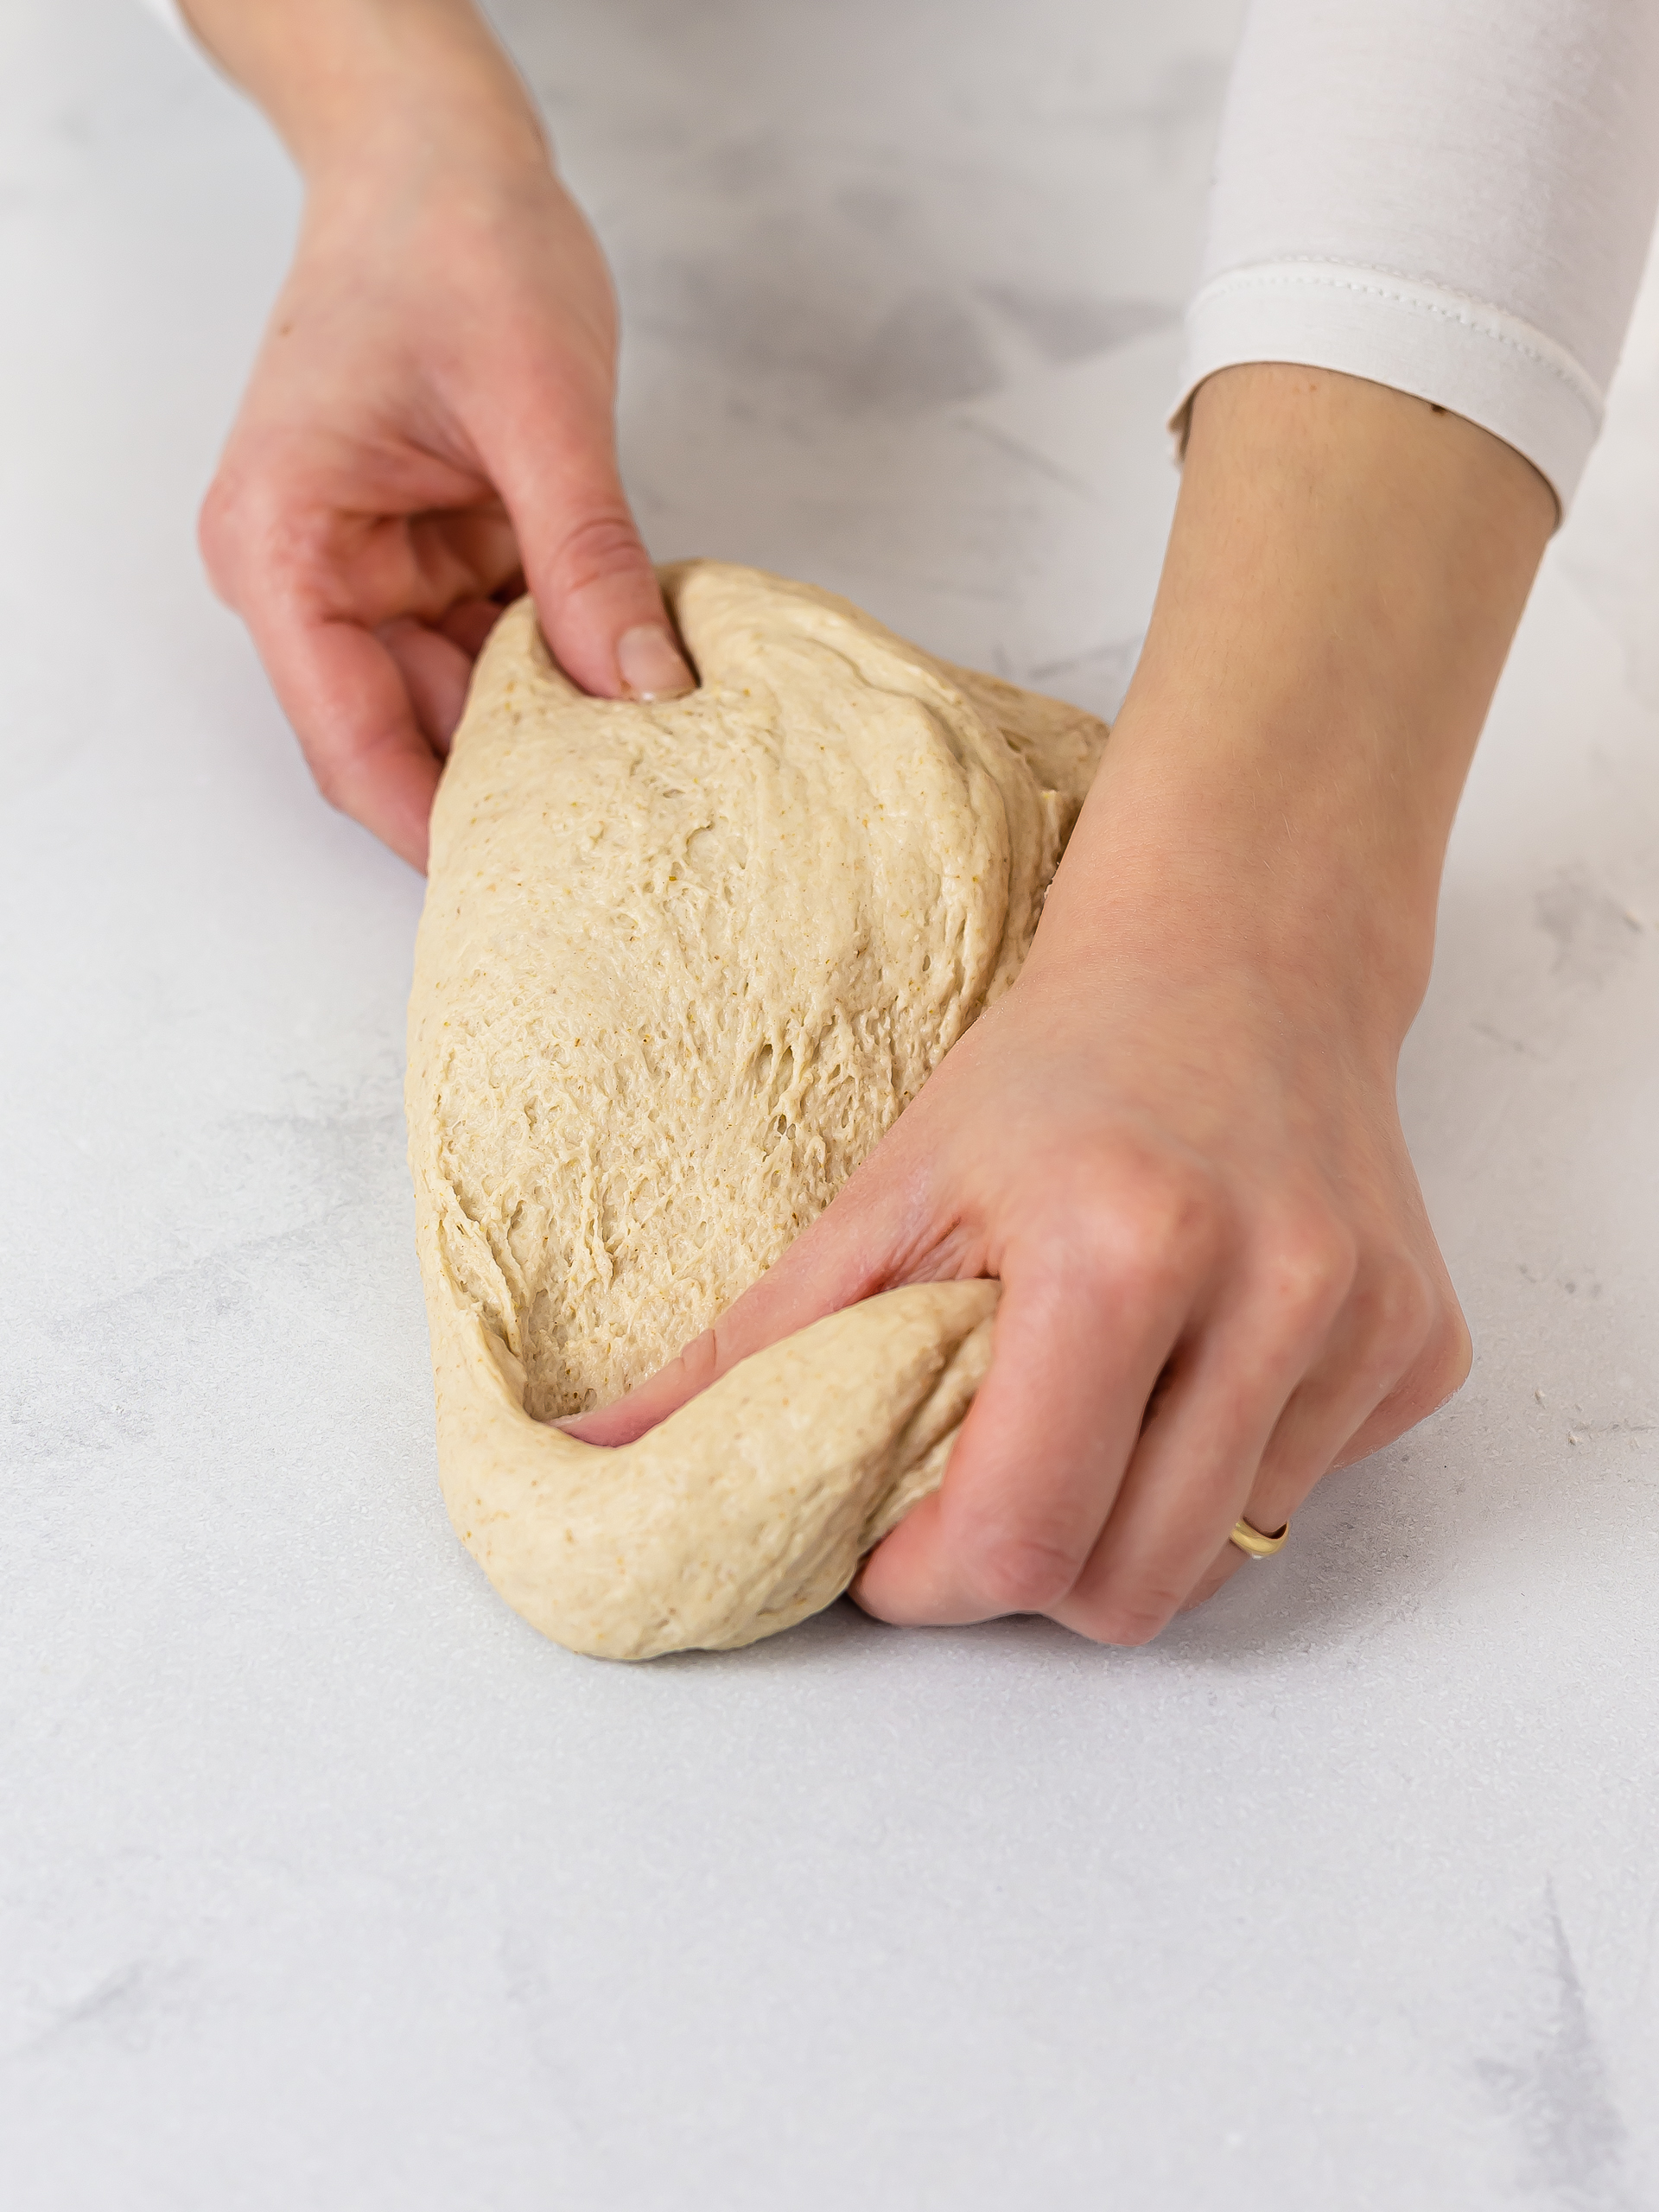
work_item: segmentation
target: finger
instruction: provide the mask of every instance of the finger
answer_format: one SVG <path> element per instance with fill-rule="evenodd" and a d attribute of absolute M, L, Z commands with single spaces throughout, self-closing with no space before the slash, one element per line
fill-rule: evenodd
<path fill-rule="evenodd" d="M 209 489 L 199 520 L 199 540 L 214 589 L 251 621 L 261 604 L 303 606 L 309 602 L 334 614 L 350 614 L 371 627 L 404 615 L 436 624 L 457 603 L 489 598 L 521 569 L 516 537 L 504 506 L 493 498 L 452 509 L 413 512 L 365 505 L 363 489 L 320 483 L 306 457 L 280 449 L 261 455 L 257 467 L 224 467 Z"/>
<path fill-rule="evenodd" d="M 1337 1463 L 1346 1442 L 1376 1404 L 1380 1389 L 1357 1370 L 1346 1345 L 1339 1354 L 1327 1356 L 1290 1397 L 1267 1445 L 1234 1524 L 1240 1519 L 1264 1535 L 1274 1535 L 1289 1524 L 1316 1485 Z M 1208 1600 L 1244 1565 L 1262 1563 L 1232 1542 L 1230 1527 L 1195 1582 L 1173 1610 L 1185 1613 Z"/>
<path fill-rule="evenodd" d="M 1178 1616 L 1195 1611 L 1219 1592 L 1243 1565 L 1261 1563 L 1252 1560 L 1230 1540 L 1223 1544 L 1198 1584 L 1177 1608 Z"/>
<path fill-rule="evenodd" d="M 377 634 L 399 671 L 420 732 L 438 757 L 446 757 L 465 704 L 474 659 L 447 632 L 407 619 L 384 625 Z"/>
<path fill-rule="evenodd" d="M 548 393 L 543 404 L 529 406 L 494 426 L 487 461 L 505 499 L 544 635 L 561 667 L 583 690 L 600 696 L 659 699 L 681 696 L 696 688 L 696 677 L 687 663 L 615 469 L 609 420 L 560 419 L 569 399 Z"/>
<path fill-rule="evenodd" d="M 1389 1436 L 1400 1433 L 1430 1409 L 1417 1394 L 1402 1389 L 1407 1378 L 1435 1367 L 1443 1343 L 1456 1339 L 1445 1315 L 1439 1287 L 1408 1259 L 1371 1265 L 1350 1294 L 1322 1355 L 1292 1393 L 1269 1439 L 1250 1492 L 1244 1517 L 1264 1530 L 1282 1526 L 1384 1404 L 1395 1405 L 1399 1418 Z"/>
<path fill-rule="evenodd" d="M 1294 1391 L 1265 1450 L 1242 1516 L 1252 1526 L 1269 1534 L 1289 1522 L 1324 1475 L 1374 1452 L 1416 1424 L 1457 1391 L 1469 1372 L 1470 1344 L 1466 1326 L 1444 1273 L 1427 1274 L 1408 1259 L 1371 1271 L 1370 1280 L 1351 1298 L 1325 1355 Z M 1179 1609 L 1188 1611 L 1216 1593 L 1246 1556 L 1227 1540 Z"/>
<path fill-rule="evenodd" d="M 388 648 L 371 632 L 344 620 L 299 620 L 277 624 L 251 620 L 254 639 L 324 798 L 367 828 L 418 870 L 425 870 L 429 814 L 440 773 L 440 761 L 419 728 L 403 677 Z"/>
<path fill-rule="evenodd" d="M 612 1406 L 556 1424 L 582 1441 L 612 1446 L 631 1443 L 729 1371 L 740 1361 L 887 1286 L 893 1274 L 893 1247 L 881 1235 L 878 1205 L 855 1175 L 833 1204 L 766 1273 L 703 1333 L 649 1380 Z"/>
<path fill-rule="evenodd" d="M 1467 1325 L 1448 1278 L 1438 1285 L 1439 1297 L 1434 1321 L 1419 1353 L 1392 1389 L 1355 1429 L 1333 1459 L 1333 1467 L 1348 1466 L 1379 1450 L 1443 1407 L 1464 1387 L 1472 1369 L 1473 1347 Z"/>
<path fill-rule="evenodd" d="M 1011 1251 L 1005 1261 L 991 1369 L 964 1423 L 935 1507 L 911 1514 L 873 1554 L 860 1580 L 860 1602 L 877 1616 L 897 1623 L 940 1624 L 1058 1608 L 1089 1560 L 1133 1451 L 1144 1408 L 1214 1262 L 1220 1226 L 1204 1209 L 1160 1207 L 1143 1193 L 1133 1207 L 1115 1196 L 1106 1218 Z"/>
<path fill-rule="evenodd" d="M 1278 1243 L 1271 1258 L 1243 1272 L 1196 1338 L 1182 1348 L 1167 1391 L 1146 1422 L 1108 1522 L 1084 1571 L 1053 1615 L 1097 1642 L 1145 1643 L 1165 1626 L 1214 1561 L 1250 1499 L 1265 1452 L 1296 1386 L 1322 1355 L 1351 1287 L 1357 1262 L 1352 1243 L 1338 1232 L 1309 1230 L 1299 1240 Z"/>

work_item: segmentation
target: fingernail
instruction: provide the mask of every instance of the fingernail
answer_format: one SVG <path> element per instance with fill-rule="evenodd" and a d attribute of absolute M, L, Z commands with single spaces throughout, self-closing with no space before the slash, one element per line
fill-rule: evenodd
<path fill-rule="evenodd" d="M 644 625 L 629 629 L 619 639 L 616 649 L 617 670 L 627 696 L 646 702 L 680 697 L 696 689 L 696 680 L 679 651 L 671 632 L 660 625 Z"/>

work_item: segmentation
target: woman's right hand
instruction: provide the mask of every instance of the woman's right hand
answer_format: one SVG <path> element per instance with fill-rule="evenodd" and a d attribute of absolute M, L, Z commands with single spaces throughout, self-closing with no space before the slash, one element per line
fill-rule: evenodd
<path fill-rule="evenodd" d="M 619 478 L 613 435 L 617 321 L 608 274 L 590 227 L 552 170 L 537 120 L 518 83 L 466 0 L 285 0 L 280 22 L 267 0 L 188 0 L 197 33 L 264 105 L 305 168 L 308 192 L 300 242 L 200 520 L 203 551 L 215 590 L 244 616 L 322 793 L 418 868 L 424 866 L 429 808 L 474 658 L 505 594 L 528 583 L 552 650 L 575 681 L 598 696 L 672 696 L 693 685 Z"/>

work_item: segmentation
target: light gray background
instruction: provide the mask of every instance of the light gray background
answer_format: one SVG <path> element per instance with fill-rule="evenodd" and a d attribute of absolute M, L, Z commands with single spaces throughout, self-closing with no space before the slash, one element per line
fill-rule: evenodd
<path fill-rule="evenodd" d="M 1463 1398 L 1404 1445 L 1323 1487 L 1286 1552 L 1143 1653 L 1100 1651 L 1033 1623 L 933 1635 L 884 1632 L 842 1609 L 753 1652 L 613 1669 L 544 1644 L 495 1599 L 442 1518 L 397 1096 L 416 880 L 315 797 L 245 639 L 200 580 L 191 525 L 293 228 L 296 188 L 257 118 L 118 0 L 4 0 L 0 8 L 0 960 L 3 960 L 3 1669 L 0 1672 L 0 2197 L 22 2212 L 470 2212 L 470 2208 L 1659 2208 L 1659 1897 L 1656 1575 L 1659 1561 L 1659 296 L 1649 290 L 1582 506 L 1551 552 L 1478 766 L 1449 874 L 1439 971 L 1404 1072 L 1415 1152 L 1480 1350 Z M 1236 8 L 1223 0 L 516 0 L 504 15 L 616 262 L 627 308 L 626 461 L 653 546 L 752 558 L 843 588 L 931 645 L 1111 709 L 1142 631 L 1174 485 L 1160 431 Z"/>

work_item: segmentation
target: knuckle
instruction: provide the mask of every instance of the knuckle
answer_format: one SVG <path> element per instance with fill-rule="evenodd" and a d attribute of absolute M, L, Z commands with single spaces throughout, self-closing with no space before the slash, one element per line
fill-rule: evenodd
<path fill-rule="evenodd" d="M 1386 1267 L 1367 1294 L 1368 1320 L 1375 1363 L 1392 1376 L 1402 1375 L 1435 1337 L 1439 1300 L 1422 1269 L 1407 1259 Z"/>
<path fill-rule="evenodd" d="M 1177 1160 L 1122 1160 L 1109 1156 L 1090 1162 L 1069 1179 L 1060 1193 L 1064 1205 L 1038 1229 L 1039 1257 L 1090 1294 L 1131 1298 L 1138 1303 L 1156 1304 L 1201 1271 L 1217 1237 L 1222 1209 L 1211 1179 L 1200 1170 Z"/>
<path fill-rule="evenodd" d="M 632 579 L 650 565 L 632 517 L 624 505 L 592 514 L 567 531 L 555 550 L 552 563 L 556 588 L 563 596 L 574 596 L 594 587 L 621 578 Z"/>
<path fill-rule="evenodd" d="M 1454 1303 L 1444 1305 L 1414 1359 L 1409 1362 L 1383 1405 L 1387 1434 L 1379 1433 L 1370 1445 L 1372 1449 L 1436 1412 L 1460 1391 L 1472 1368 L 1473 1345 L 1465 1321 Z"/>
<path fill-rule="evenodd" d="M 222 471 L 214 479 L 203 499 L 198 518 L 198 543 L 209 580 L 217 595 L 228 601 L 232 590 L 234 557 L 241 538 L 242 491 L 237 481 Z"/>
<path fill-rule="evenodd" d="M 316 788 L 327 804 L 338 811 L 350 811 L 350 794 L 354 780 L 344 761 L 339 756 L 328 755 L 319 757 L 313 755 L 308 760 Z"/>
<path fill-rule="evenodd" d="M 1130 1264 L 1183 1271 L 1211 1243 L 1220 1209 L 1217 1191 L 1209 1173 L 1178 1161 L 1163 1160 L 1150 1171 L 1141 1169 L 1128 1198 L 1120 1195 L 1115 1213 Z"/>
<path fill-rule="evenodd" d="M 226 460 L 206 493 L 198 517 L 198 543 L 213 588 L 227 604 L 237 605 L 245 591 L 263 579 L 296 569 L 315 550 L 316 517 L 296 498 L 292 471 L 282 466 L 281 457 L 267 457 L 255 463 Z"/>
<path fill-rule="evenodd" d="M 976 1595 L 1002 1612 L 1042 1612 L 1062 1601 L 1075 1583 L 1084 1561 L 1058 1543 L 1031 1536 L 1018 1536 L 988 1544 L 971 1571 L 970 1580 Z"/>
<path fill-rule="evenodd" d="M 1461 1310 L 1453 1306 L 1434 1331 L 1425 1364 L 1424 1386 L 1431 1411 L 1458 1394 L 1468 1379 L 1473 1365 L 1473 1342 Z"/>
<path fill-rule="evenodd" d="M 1332 1315 L 1352 1287 L 1358 1271 L 1358 1248 L 1352 1233 L 1326 1216 L 1313 1216 L 1280 1228 L 1273 1243 L 1270 1264 L 1279 1299 L 1291 1319 L 1306 1324 Z"/>

